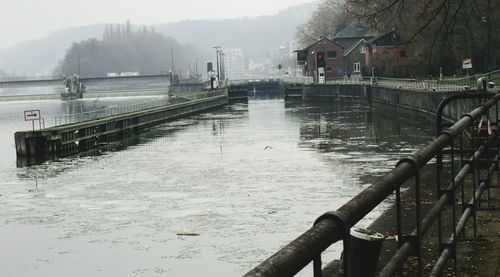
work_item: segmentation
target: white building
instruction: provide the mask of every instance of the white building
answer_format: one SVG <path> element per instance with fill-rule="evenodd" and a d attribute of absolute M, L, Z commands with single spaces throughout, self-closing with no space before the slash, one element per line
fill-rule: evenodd
<path fill-rule="evenodd" d="M 226 78 L 232 80 L 241 78 L 245 78 L 247 72 L 246 59 L 243 53 L 241 48 L 224 48 L 224 62 Z"/>

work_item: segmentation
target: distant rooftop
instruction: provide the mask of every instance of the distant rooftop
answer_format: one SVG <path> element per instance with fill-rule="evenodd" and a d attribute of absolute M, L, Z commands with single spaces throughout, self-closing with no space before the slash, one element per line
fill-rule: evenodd
<path fill-rule="evenodd" d="M 304 48 L 300 50 L 296 50 L 295 52 L 307 51 L 308 49 L 317 44 L 321 42 L 329 42 L 337 45 L 341 48 L 345 48 L 344 47 L 335 41 L 324 37 L 323 37 L 318 40 Z"/>
<path fill-rule="evenodd" d="M 335 35 L 334 39 L 356 38 L 370 38 L 378 36 L 379 34 L 375 29 L 371 27 L 361 23 L 357 21 L 354 21 Z"/>

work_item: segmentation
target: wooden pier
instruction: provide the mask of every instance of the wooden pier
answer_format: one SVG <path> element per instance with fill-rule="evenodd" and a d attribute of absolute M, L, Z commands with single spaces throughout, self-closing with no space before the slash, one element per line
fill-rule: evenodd
<path fill-rule="evenodd" d="M 119 140 L 129 136 L 137 135 L 141 129 L 187 115 L 204 111 L 228 104 L 228 97 L 227 90 L 205 93 L 196 97 L 191 101 L 146 109 L 107 117 L 98 119 L 52 127 L 44 129 L 32 131 L 23 131 L 15 133 L 15 142 L 17 155 L 21 157 L 36 157 L 41 158 L 62 157 L 86 151 L 107 143 Z"/>

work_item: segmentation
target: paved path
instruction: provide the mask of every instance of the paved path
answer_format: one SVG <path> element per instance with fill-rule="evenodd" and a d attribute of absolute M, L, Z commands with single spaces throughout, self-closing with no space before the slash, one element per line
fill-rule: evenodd
<path fill-rule="evenodd" d="M 496 211 L 478 211 L 477 217 L 478 231 L 478 236 L 476 240 L 468 239 L 458 243 L 457 276 L 474 276 L 495 277 L 500 276 L 500 210 Z M 369 228 L 383 234 L 389 238 L 384 242 L 378 266 L 378 273 L 390 259 L 397 248 L 397 243 L 393 236 L 396 234 L 395 207 L 387 211 L 372 224 Z M 424 267 L 424 276 L 428 276 L 435 264 L 438 255 L 437 224 L 434 224 L 425 236 L 426 242 L 423 247 Z M 411 230 L 414 224 L 407 219 L 415 217 L 414 190 L 410 189 L 402 195 L 403 211 L 403 230 Z M 422 177 L 424 186 L 422 196 L 422 209 L 424 213 L 429 210 L 436 199 L 433 174 L 430 172 Z M 410 257 L 406 263 L 401 276 L 416 276 L 416 259 Z M 342 276 L 338 271 L 339 261 L 337 260 L 330 263 L 324 271 L 324 276 Z M 492 203 L 500 208 L 500 188 L 491 188 Z M 449 261 L 445 271 L 441 276 L 453 276 L 452 261 Z M 469 239 L 472 231 L 471 217 L 468 224 L 467 233 Z M 451 234 L 451 227 L 446 225 L 447 234 Z M 486 190 L 483 195 L 487 194 Z"/>

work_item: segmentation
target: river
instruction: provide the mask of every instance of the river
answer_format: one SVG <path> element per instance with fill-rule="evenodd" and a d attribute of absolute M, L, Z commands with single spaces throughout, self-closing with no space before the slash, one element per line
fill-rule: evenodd
<path fill-rule="evenodd" d="M 40 109 L 48 124 L 53 116 L 145 101 L 151 98 L 108 98 L 95 100 L 22 102 L 0 102 L 0 276 L 236 276 L 245 273 L 310 227 L 315 219 L 324 212 L 338 208 L 394 166 L 398 159 L 415 151 L 431 139 L 433 129 L 428 123 L 391 110 L 376 110 L 362 104 L 344 103 L 325 105 L 289 104 L 280 99 L 250 100 L 248 104 L 235 104 L 154 127 L 142 134 L 134 144 L 122 146 L 120 151 L 102 151 L 95 154 L 64 158 L 29 167 L 17 167 L 13 132 L 32 128 L 31 123 L 23 121 L 23 110 Z M 386 202 L 359 224 L 365 227 L 386 207 Z M 339 257 L 339 249 L 335 247 L 326 254 L 331 258 Z"/>

